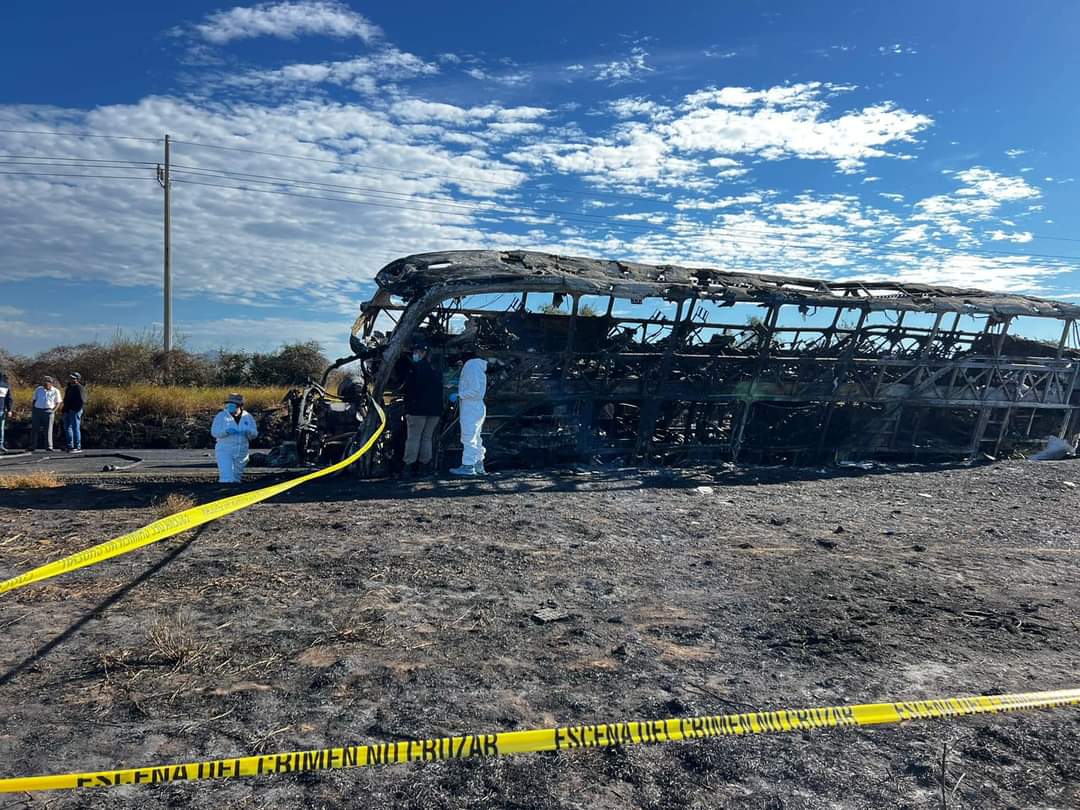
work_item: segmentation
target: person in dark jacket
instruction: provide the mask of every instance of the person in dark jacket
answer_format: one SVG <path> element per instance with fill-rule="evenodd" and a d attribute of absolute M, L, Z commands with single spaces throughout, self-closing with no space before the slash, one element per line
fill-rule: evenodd
<path fill-rule="evenodd" d="M 12 388 L 4 372 L 0 370 L 0 453 L 7 453 L 5 441 L 5 426 L 7 418 L 11 416 L 13 405 L 13 401 Z"/>
<path fill-rule="evenodd" d="M 81 420 L 86 401 L 86 395 L 81 376 L 78 372 L 70 374 L 63 398 L 63 421 L 66 437 L 68 451 L 74 453 L 81 453 Z"/>
<path fill-rule="evenodd" d="M 441 374 L 429 361 L 427 347 L 421 343 L 413 347 L 404 383 L 406 430 L 406 440 L 403 461 L 403 476 L 413 474 L 417 461 L 424 469 L 431 464 L 433 457 L 433 438 L 443 410 L 443 383 Z"/>

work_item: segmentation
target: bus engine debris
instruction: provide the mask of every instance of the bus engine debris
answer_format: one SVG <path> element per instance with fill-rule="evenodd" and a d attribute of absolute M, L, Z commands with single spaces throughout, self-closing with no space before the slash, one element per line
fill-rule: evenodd
<path fill-rule="evenodd" d="M 349 343 L 354 354 L 335 363 L 320 384 L 295 392 L 291 401 L 298 454 L 309 463 L 340 458 L 363 431 L 365 389 L 386 402 L 391 417 L 387 437 L 360 472 L 378 476 L 392 471 L 404 441 L 398 387 L 411 344 L 422 339 L 450 389 L 461 360 L 476 351 L 490 360 L 485 435 L 488 468 L 622 461 L 668 464 L 725 460 L 802 464 L 854 459 L 948 460 L 1022 452 L 1042 445 L 1047 436 L 1067 437 L 1080 430 L 1080 306 L 1027 296 L 890 281 L 832 281 L 558 256 L 531 252 L 462 251 L 414 255 L 391 262 L 376 275 L 377 294 L 362 306 Z M 448 403 L 437 439 L 437 464 L 443 469 L 456 464 L 460 455 L 453 407 Z M 346 363 L 363 370 L 333 393 L 324 388 L 330 371 Z"/>

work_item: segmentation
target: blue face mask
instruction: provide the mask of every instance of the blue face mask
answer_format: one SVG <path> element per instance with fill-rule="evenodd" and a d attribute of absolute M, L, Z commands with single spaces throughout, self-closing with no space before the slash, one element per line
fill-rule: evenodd
<path fill-rule="evenodd" d="M 231 414 L 235 414 L 238 409 L 237 404 L 233 403 L 225 403 L 225 410 Z"/>

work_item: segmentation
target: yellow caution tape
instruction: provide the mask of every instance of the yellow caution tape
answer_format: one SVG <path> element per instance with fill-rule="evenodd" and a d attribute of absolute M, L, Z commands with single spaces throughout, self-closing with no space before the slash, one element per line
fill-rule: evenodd
<path fill-rule="evenodd" d="M 390 743 L 359 745 L 118 770 L 0 779 L 0 793 L 220 779 L 477 757 L 486 758 L 512 754 L 681 741 L 711 737 L 804 731 L 823 728 L 870 726 L 934 719 L 1080 704 L 1080 688 L 1056 691 L 789 710 L 781 710 L 648 721 L 615 722 L 488 734 L 479 734 Z"/>
<path fill-rule="evenodd" d="M 287 481 L 221 499 L 180 512 L 154 522 L 142 528 L 56 561 L 43 565 L 0 583 L 0 594 L 119 556 L 220 518 L 280 494 L 307 482 L 332 474 L 349 466 L 368 452 L 382 433 L 386 425 L 386 417 L 382 408 L 372 398 L 371 402 L 381 421 L 378 428 L 359 450 L 334 464 Z"/>

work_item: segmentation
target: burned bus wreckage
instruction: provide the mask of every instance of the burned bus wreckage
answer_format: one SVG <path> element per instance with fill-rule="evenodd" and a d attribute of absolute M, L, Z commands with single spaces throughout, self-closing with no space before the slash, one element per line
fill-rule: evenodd
<path fill-rule="evenodd" d="M 942 460 L 1011 455 L 1041 446 L 1047 436 L 1068 437 L 1080 430 L 1080 307 L 1045 299 L 923 284 L 819 280 L 568 257 L 529 252 L 463 251 L 414 255 L 394 261 L 377 273 L 377 294 L 363 306 L 349 343 L 354 354 L 334 364 L 363 369 L 333 394 L 315 383 L 292 398 L 298 455 L 311 464 L 342 457 L 366 431 L 366 393 L 386 404 L 390 422 L 379 448 L 362 462 L 361 475 L 392 473 L 404 443 L 399 381 L 411 345 L 422 340 L 451 390 L 461 361 L 475 352 L 489 360 L 485 443 L 488 469 L 603 462 L 678 464 L 730 460 L 764 463 L 819 464 L 853 459 Z M 461 458 L 455 412 L 448 402 L 436 441 L 436 465 L 445 470 Z"/>

